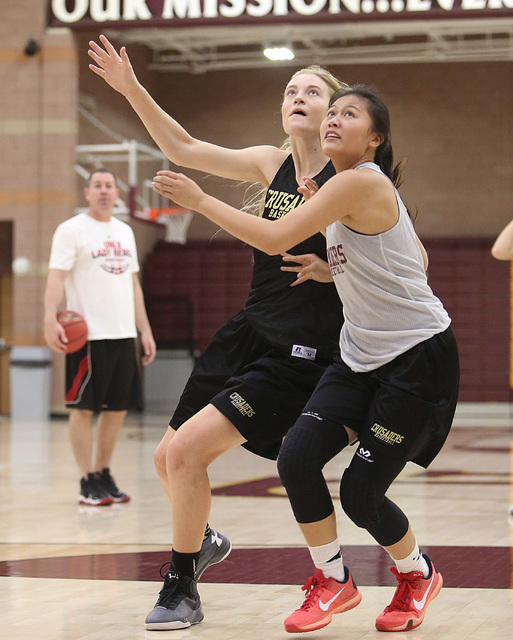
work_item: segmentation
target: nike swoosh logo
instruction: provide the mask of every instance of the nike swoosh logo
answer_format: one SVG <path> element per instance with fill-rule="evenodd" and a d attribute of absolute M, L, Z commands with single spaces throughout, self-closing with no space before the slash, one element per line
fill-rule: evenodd
<path fill-rule="evenodd" d="M 425 593 L 423 597 L 420 601 L 413 599 L 413 603 L 417 610 L 421 611 L 425 605 L 427 598 L 433 584 L 435 576 L 434 571 L 428 588 Z"/>
<path fill-rule="evenodd" d="M 331 599 L 326 602 L 323 602 L 321 598 L 319 601 L 319 606 L 321 610 L 326 612 L 329 608 L 330 606 L 340 594 L 344 591 L 345 587 L 343 587 L 339 592 L 334 595 Z"/>

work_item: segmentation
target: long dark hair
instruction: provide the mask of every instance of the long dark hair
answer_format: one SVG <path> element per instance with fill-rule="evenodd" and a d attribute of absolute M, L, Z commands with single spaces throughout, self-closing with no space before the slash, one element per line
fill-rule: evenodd
<path fill-rule="evenodd" d="M 394 166 L 392 143 L 391 142 L 390 118 L 388 109 L 383 100 L 378 90 L 374 87 L 362 84 L 356 84 L 346 88 L 342 87 L 334 92 L 330 99 L 330 107 L 338 99 L 347 95 L 356 95 L 366 100 L 368 107 L 368 112 L 371 118 L 373 125 L 373 132 L 383 135 L 383 141 L 376 150 L 374 162 L 378 165 L 386 176 L 390 178 L 396 188 L 398 188 L 402 182 L 402 170 L 406 160 L 402 160 Z"/>

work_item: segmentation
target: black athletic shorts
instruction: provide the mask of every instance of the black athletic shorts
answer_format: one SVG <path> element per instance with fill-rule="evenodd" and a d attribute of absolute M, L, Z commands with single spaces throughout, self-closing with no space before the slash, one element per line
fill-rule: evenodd
<path fill-rule="evenodd" d="M 276 349 L 261 337 L 251 326 L 241 312 L 223 325 L 201 355 L 186 385 L 177 407 L 169 423 L 175 431 L 187 420 L 208 404 L 213 404 L 223 415 L 227 417 L 247 441 L 243 446 L 258 455 L 276 460 L 284 435 L 295 422 L 326 368 L 327 362 L 320 363 L 289 355 Z"/>
<path fill-rule="evenodd" d="M 302 417 L 314 416 L 336 425 L 349 427 L 357 432 L 360 445 L 355 455 L 371 457 L 371 452 L 394 459 L 394 463 L 412 461 L 424 467 L 428 466 L 442 448 L 451 427 L 457 402 L 459 383 L 459 361 L 457 348 L 452 329 L 448 329 L 417 345 L 388 363 L 371 372 L 355 373 L 338 356 L 326 371 L 311 398 L 305 406 Z"/>
<path fill-rule="evenodd" d="M 66 407 L 93 411 L 97 413 L 103 410 L 110 411 L 120 411 L 132 409 L 139 409 L 141 405 L 141 387 L 139 371 L 137 363 L 134 338 L 110 340 L 95 340 L 87 342 L 85 346 L 77 352 L 66 355 Z"/>

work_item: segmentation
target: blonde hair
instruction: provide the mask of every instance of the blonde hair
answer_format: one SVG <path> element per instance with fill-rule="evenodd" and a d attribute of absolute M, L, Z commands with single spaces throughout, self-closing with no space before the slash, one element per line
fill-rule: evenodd
<path fill-rule="evenodd" d="M 301 69 L 296 72 L 292 75 L 291 80 L 296 77 L 303 74 L 307 73 L 316 75 L 327 84 L 330 89 L 332 93 L 338 89 L 342 87 L 348 87 L 347 83 L 342 81 L 336 77 L 327 69 L 318 65 L 308 65 L 310 66 Z"/>
<path fill-rule="evenodd" d="M 291 77 L 290 81 L 302 74 L 312 74 L 317 76 L 327 85 L 330 90 L 330 97 L 336 91 L 343 87 L 349 87 L 346 83 L 336 77 L 327 69 L 319 65 L 310 65 L 296 71 Z M 242 209 L 247 212 L 252 214 L 261 216 L 263 213 L 267 188 L 262 185 L 258 188 L 256 192 L 252 193 L 254 184 L 248 186 L 246 192 L 245 201 Z M 291 147 L 290 140 L 288 136 L 279 148 L 285 151 L 289 151 Z"/>

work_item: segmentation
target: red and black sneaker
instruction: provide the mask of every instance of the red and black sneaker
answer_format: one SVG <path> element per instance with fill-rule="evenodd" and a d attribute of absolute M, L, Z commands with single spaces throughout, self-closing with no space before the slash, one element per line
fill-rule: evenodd
<path fill-rule="evenodd" d="M 439 593 L 443 584 L 442 575 L 437 572 L 431 560 L 425 554 L 424 556 L 430 568 L 429 574 L 425 579 L 422 572 L 399 573 L 395 567 L 391 568 L 392 573 L 397 577 L 398 585 L 391 602 L 378 617 L 375 625 L 378 630 L 394 632 L 414 629 L 422 623 L 428 605 Z"/>
<path fill-rule="evenodd" d="M 82 504 L 92 506 L 104 506 L 112 504 L 114 500 L 104 489 L 101 485 L 98 478 L 98 474 L 89 473 L 87 478 L 82 478 L 80 482 L 81 489 L 79 496 L 79 503 Z"/>
<path fill-rule="evenodd" d="M 109 495 L 114 503 L 122 503 L 130 501 L 130 496 L 123 492 L 119 490 L 113 478 L 110 473 L 110 468 L 104 468 L 101 473 L 96 474 L 98 478 L 100 484 L 108 496 Z"/>
<path fill-rule="evenodd" d="M 307 594 L 301 607 L 295 611 L 285 620 L 284 625 L 287 632 L 294 633 L 311 631 L 322 628 L 331 622 L 333 614 L 346 611 L 358 605 L 362 598 L 347 567 L 345 567 L 346 577 L 344 582 L 339 582 L 333 578 L 326 578 L 320 569 L 316 568 L 314 574 L 302 588 Z"/>

